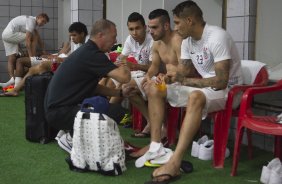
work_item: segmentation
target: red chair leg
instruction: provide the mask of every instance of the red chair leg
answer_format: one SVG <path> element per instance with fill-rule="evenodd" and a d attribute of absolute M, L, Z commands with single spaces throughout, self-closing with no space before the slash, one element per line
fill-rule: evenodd
<path fill-rule="evenodd" d="M 274 153 L 275 157 L 278 157 L 281 161 L 282 159 L 282 136 L 275 136 L 275 148 Z"/>
<path fill-rule="evenodd" d="M 235 143 L 233 155 L 233 162 L 232 167 L 231 176 L 236 176 L 237 174 L 237 168 L 240 155 L 240 148 L 241 144 L 244 131 L 244 128 L 238 126 L 237 128 L 235 140 Z"/>
<path fill-rule="evenodd" d="M 174 107 L 168 106 L 167 111 L 167 134 L 168 142 L 169 146 L 170 146 L 176 143 L 176 133 L 178 126 L 180 111 L 181 108 Z"/>
<path fill-rule="evenodd" d="M 217 111 L 213 117 L 214 121 L 214 153 L 213 164 L 214 168 L 223 168 L 224 166 L 225 154 L 228 137 L 229 125 L 230 127 L 230 121 L 224 121 L 226 120 L 225 115 L 225 111 L 219 111 L 218 113 Z"/>
<path fill-rule="evenodd" d="M 139 112 L 139 110 L 134 107 L 132 107 L 132 116 L 133 126 L 133 130 L 136 132 L 142 132 L 143 128 L 143 118 L 141 112 Z"/>

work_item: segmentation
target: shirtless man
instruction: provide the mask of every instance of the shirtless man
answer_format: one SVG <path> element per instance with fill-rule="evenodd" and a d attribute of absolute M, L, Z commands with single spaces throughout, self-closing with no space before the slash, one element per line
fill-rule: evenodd
<path fill-rule="evenodd" d="M 148 95 L 150 92 L 147 84 L 151 82 L 154 83 L 153 77 L 159 73 L 159 68 L 162 63 L 164 64 L 167 72 L 172 73 L 177 71 L 178 63 L 180 58 L 182 38 L 176 32 L 171 29 L 170 24 L 170 19 L 167 11 L 162 9 L 157 9 L 152 11 L 149 15 L 149 19 L 148 26 L 151 34 L 154 41 L 152 49 L 152 63 L 149 69 L 142 82 L 142 85 L 145 89 L 142 91 L 143 95 Z M 132 157 L 138 157 L 142 155 L 147 151 L 149 147 L 147 146 L 142 149 L 138 151 L 131 154 Z M 152 115 L 151 116 L 148 112 L 147 106 L 142 110 L 149 114 L 150 123 L 154 123 Z M 151 104 L 149 98 L 148 103 L 149 109 Z M 160 77 L 165 74 L 159 74 L 157 78 L 161 78 Z M 152 128 L 151 130 L 151 136 L 157 134 L 152 132 Z M 158 90 L 156 86 L 154 87 Z M 165 107 L 165 104 L 162 106 Z"/>
<path fill-rule="evenodd" d="M 180 172 L 181 161 L 188 147 L 191 143 L 201 124 L 201 120 L 205 118 L 208 113 L 218 111 L 224 109 L 226 102 L 226 96 L 230 88 L 234 85 L 242 83 L 242 75 L 240 58 L 235 44 L 230 35 L 223 29 L 219 27 L 210 25 L 204 21 L 202 11 L 196 3 L 191 1 L 185 1 L 177 5 L 173 10 L 174 20 L 175 26 L 174 30 L 184 39 L 181 45 L 181 58 L 177 72 L 168 72 L 164 78 L 167 89 L 162 91 L 156 91 L 153 82 L 148 85 L 150 90 L 148 95 L 149 107 L 149 115 L 151 122 L 151 144 L 148 152 L 136 161 L 136 166 L 141 166 L 147 159 L 166 158 L 164 165 L 154 171 L 152 175 L 152 179 L 149 183 L 168 183 L 179 178 Z M 174 153 L 166 157 L 166 154 L 160 142 L 160 132 L 162 119 L 164 116 L 163 106 L 166 99 L 172 106 L 179 107 L 186 107 L 186 113 L 181 128 L 177 145 Z M 190 71 L 196 70 L 200 74 L 201 78 L 194 78 Z"/>

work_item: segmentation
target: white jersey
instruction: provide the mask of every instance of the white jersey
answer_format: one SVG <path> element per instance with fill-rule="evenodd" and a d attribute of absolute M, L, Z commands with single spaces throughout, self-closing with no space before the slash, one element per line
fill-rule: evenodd
<path fill-rule="evenodd" d="M 124 46 L 121 54 L 125 56 L 129 56 L 131 55 L 135 58 L 138 63 L 143 65 L 151 63 L 150 62 L 152 57 L 151 54 L 151 49 L 153 44 L 153 40 L 150 34 L 148 33 L 146 33 L 146 37 L 144 41 L 141 45 L 133 39 L 131 35 L 128 36 L 124 44 Z"/>
<path fill-rule="evenodd" d="M 14 18 L 9 22 L 6 28 L 7 29 L 10 31 L 14 32 L 12 33 L 19 32 L 25 33 L 28 32 L 33 32 L 36 27 L 36 17 L 24 15 L 22 15 Z"/>
<path fill-rule="evenodd" d="M 75 44 L 75 43 L 71 41 L 71 50 L 69 54 L 73 52 L 77 49 L 82 45 L 84 44 L 82 43 Z M 88 34 L 85 39 L 85 42 L 83 43 L 86 43 L 90 37 L 89 36 Z"/>
<path fill-rule="evenodd" d="M 241 84 L 242 82 L 242 74 L 240 58 L 237 50 L 236 46 L 231 37 L 226 31 L 219 27 L 206 24 L 201 38 L 200 40 L 195 40 L 190 37 L 186 38 L 182 43 L 181 48 L 181 59 L 191 59 L 194 66 L 200 75 L 204 78 L 209 78 L 215 76 L 214 63 L 225 60 L 230 59 L 232 63 L 231 62 L 230 68 L 229 81 L 228 85 Z"/>

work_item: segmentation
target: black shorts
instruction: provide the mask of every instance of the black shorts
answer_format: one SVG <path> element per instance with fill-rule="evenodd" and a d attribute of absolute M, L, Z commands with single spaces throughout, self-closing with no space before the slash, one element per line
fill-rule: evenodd
<path fill-rule="evenodd" d="M 50 126 L 56 129 L 61 130 L 73 130 L 73 128 L 75 117 L 77 113 L 80 109 L 80 106 L 78 105 L 74 105 L 76 106 L 66 106 L 49 109 L 46 111 L 45 116 L 46 114 L 46 119 Z"/>

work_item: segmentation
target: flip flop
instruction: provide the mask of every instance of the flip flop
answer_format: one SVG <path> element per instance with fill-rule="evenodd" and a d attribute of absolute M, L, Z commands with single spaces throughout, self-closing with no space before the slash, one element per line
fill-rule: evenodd
<path fill-rule="evenodd" d="M 173 176 L 169 174 L 163 174 L 156 176 L 151 178 L 153 179 L 150 181 L 145 182 L 144 184 L 168 184 L 177 180 L 180 179 L 180 175 Z M 158 181 L 157 179 L 162 177 L 166 177 L 168 178 L 161 181 Z"/>
<path fill-rule="evenodd" d="M 141 133 L 136 133 L 131 135 L 131 137 L 138 138 L 149 138 L 150 137 L 150 133 L 140 132 Z"/>
<path fill-rule="evenodd" d="M 180 172 L 181 171 L 185 173 L 191 173 L 193 170 L 193 165 L 192 163 L 188 161 L 182 160 L 180 168 Z M 144 165 L 148 167 L 159 167 L 162 165 L 160 164 L 154 164 L 149 161 L 146 161 Z"/>
<path fill-rule="evenodd" d="M 182 160 L 180 168 L 180 170 L 184 172 L 185 173 L 191 173 L 193 170 L 193 164 L 192 163 L 188 161 Z"/>

